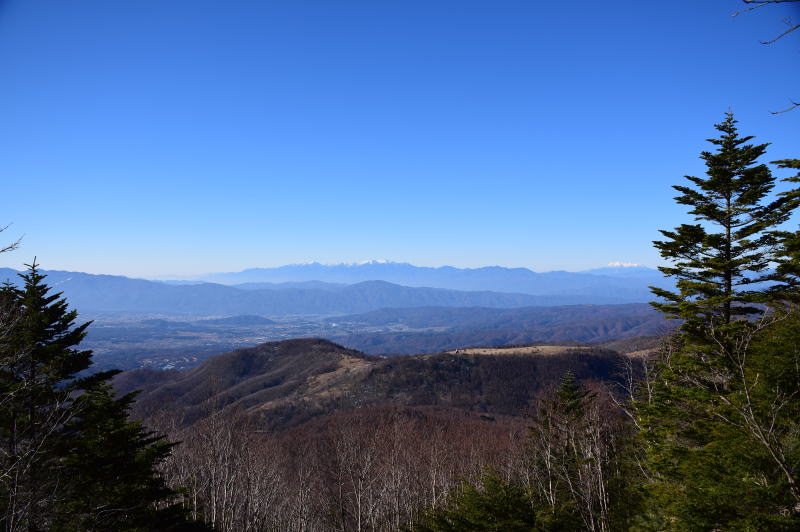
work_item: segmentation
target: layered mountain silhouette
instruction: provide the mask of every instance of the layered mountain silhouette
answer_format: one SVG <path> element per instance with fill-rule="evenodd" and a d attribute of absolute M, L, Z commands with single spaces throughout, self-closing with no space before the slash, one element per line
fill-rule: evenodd
<path fill-rule="evenodd" d="M 670 286 L 658 270 L 635 265 L 629 266 L 614 265 L 582 272 L 555 271 L 538 273 L 526 268 L 509 268 L 494 266 L 477 268 L 435 267 L 422 267 L 404 263 L 381 261 L 370 261 L 365 263 L 329 265 L 318 263 L 288 265 L 272 268 L 251 268 L 239 272 L 206 274 L 197 278 L 210 282 L 232 285 L 258 283 L 294 283 L 312 281 L 321 281 L 327 283 L 351 284 L 371 280 L 380 280 L 406 286 L 444 288 L 456 290 L 511 292 L 535 295 L 573 295 L 611 297 L 627 302 L 644 302 L 651 298 L 648 286 Z"/>
<path fill-rule="evenodd" d="M 616 304 L 646 301 L 652 297 L 646 287 L 651 278 L 632 278 L 561 272 L 538 274 L 526 269 L 486 268 L 471 270 L 452 268 L 420 268 L 405 264 L 371 263 L 366 265 L 332 267 L 320 265 L 290 266 L 274 269 L 287 272 L 305 268 L 303 276 L 321 275 L 323 279 L 280 280 L 275 282 L 292 284 L 255 284 L 269 281 L 250 281 L 242 286 L 231 286 L 213 283 L 166 283 L 118 276 L 59 271 L 45 271 L 48 283 L 67 297 L 71 305 L 83 312 L 110 312 L 200 316 L 334 314 L 359 313 L 384 308 L 430 307 L 483 307 L 496 308 L 588 304 Z M 396 281 L 402 279 L 411 286 L 402 286 L 386 280 L 368 280 L 341 285 L 360 278 L 379 275 Z M 0 281 L 19 282 L 16 270 L 0 269 Z M 248 270 L 237 274 L 228 280 L 245 280 Z M 494 285 L 496 291 L 477 288 Z M 419 286 L 431 283 L 436 287 Z"/>

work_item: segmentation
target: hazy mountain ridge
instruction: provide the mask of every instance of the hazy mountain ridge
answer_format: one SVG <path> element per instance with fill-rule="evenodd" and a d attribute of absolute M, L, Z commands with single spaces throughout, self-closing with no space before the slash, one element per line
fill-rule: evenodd
<path fill-rule="evenodd" d="M 232 285 L 231 286 L 241 289 L 252 290 L 269 289 L 273 290 L 296 289 L 322 289 L 332 291 L 338 291 L 348 286 L 347 284 L 339 283 L 334 283 L 312 280 L 310 281 L 286 282 L 250 282 Z"/>
<path fill-rule="evenodd" d="M 509 268 L 497 266 L 474 268 L 458 268 L 450 266 L 424 267 L 409 264 L 383 261 L 371 261 L 366 263 L 329 265 L 314 263 L 289 265 L 271 268 L 251 268 L 237 272 L 205 274 L 196 278 L 211 282 L 233 285 L 247 283 L 277 283 L 319 281 L 330 283 L 351 284 L 371 280 L 381 280 L 406 286 L 521 293 L 535 295 L 562 295 L 573 294 L 606 296 L 614 292 L 619 299 L 629 302 L 643 302 L 649 299 L 648 285 L 670 286 L 659 271 L 641 266 L 611 266 L 580 272 L 554 271 L 538 273 L 526 268 Z"/>
<path fill-rule="evenodd" d="M 616 304 L 642 301 L 642 298 L 630 296 L 623 290 L 611 289 L 607 286 L 600 287 L 600 295 L 582 294 L 577 286 L 569 290 L 574 293 L 533 295 L 515 292 L 461 291 L 452 289 L 402 286 L 385 281 L 367 281 L 341 287 L 262 289 L 247 290 L 213 283 L 193 284 L 170 284 L 118 276 L 42 270 L 47 276 L 47 282 L 56 290 L 63 291 L 72 306 L 80 311 L 141 313 L 196 316 L 324 314 L 341 314 L 365 312 L 388 307 L 418 307 L 429 306 L 462 307 L 514 307 L 580 304 Z M 19 283 L 16 270 L 0 268 L 0 281 L 7 280 Z"/>

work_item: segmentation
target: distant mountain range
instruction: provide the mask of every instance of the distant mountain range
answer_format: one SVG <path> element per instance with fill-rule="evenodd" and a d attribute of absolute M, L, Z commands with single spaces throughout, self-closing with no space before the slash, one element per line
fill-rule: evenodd
<path fill-rule="evenodd" d="M 471 291 L 436 288 L 402 286 L 381 280 L 365 281 L 339 287 L 323 282 L 277 288 L 249 285 L 241 287 L 209 283 L 193 284 L 172 284 L 117 276 L 58 271 L 44 271 L 49 284 L 66 295 L 71 305 L 82 312 L 104 312 L 201 316 L 257 315 L 264 316 L 361 313 L 383 308 L 437 307 L 478 307 L 501 308 L 586 304 L 615 304 L 646 301 L 650 298 L 640 282 L 638 289 L 624 290 L 609 277 L 562 273 L 556 275 L 587 277 L 596 282 L 593 289 L 584 291 L 578 286 L 555 293 L 549 289 L 540 294 L 482 291 Z M 19 282 L 18 271 L 0 268 L 0 281 Z"/>
<path fill-rule="evenodd" d="M 539 273 L 523 268 L 492 267 L 464 269 L 447 266 L 434 268 L 382 261 L 373 261 L 360 264 L 325 265 L 316 263 L 244 270 L 240 272 L 209 274 L 200 279 L 158 281 L 63 271 L 46 271 L 48 283 L 63 291 L 73 306 L 84 312 L 109 312 L 201 316 L 342 314 L 366 312 L 383 308 L 403 308 L 428 306 L 501 308 L 587 304 L 616 304 L 646 302 L 653 298 L 647 286 L 670 286 L 657 270 L 638 266 L 611 266 L 577 273 L 562 271 Z M 18 282 L 17 271 L 0 267 L 0 281 Z"/>
<path fill-rule="evenodd" d="M 538 273 L 526 268 L 510 268 L 495 266 L 476 268 L 460 268 L 445 266 L 435 268 L 415 266 L 410 264 L 384 261 L 370 261 L 365 263 L 328 265 L 318 263 L 298 264 L 269 268 L 253 268 L 231 273 L 214 273 L 198 276 L 195 280 L 231 285 L 242 285 L 261 288 L 279 288 L 281 283 L 306 283 L 312 281 L 326 283 L 351 284 L 374 280 L 380 280 L 404 286 L 440 288 L 455 290 L 505 292 L 545 296 L 566 296 L 571 295 L 609 297 L 628 302 L 645 302 L 652 298 L 647 286 L 657 286 L 666 287 L 671 285 L 658 270 L 637 265 L 614 264 L 601 268 L 579 272 L 555 271 Z"/>

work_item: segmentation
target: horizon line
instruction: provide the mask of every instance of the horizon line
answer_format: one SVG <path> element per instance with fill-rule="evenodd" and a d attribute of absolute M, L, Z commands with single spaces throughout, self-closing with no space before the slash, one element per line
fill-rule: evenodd
<path fill-rule="evenodd" d="M 498 268 L 510 270 L 521 269 L 528 270 L 534 273 L 541 274 L 561 272 L 581 274 L 608 268 L 629 269 L 641 268 L 657 271 L 657 268 L 638 263 L 619 261 L 613 261 L 604 265 L 580 270 L 553 269 L 549 270 L 535 270 L 529 267 L 521 266 L 505 266 L 497 264 L 472 267 L 462 267 L 445 264 L 437 266 L 422 266 L 407 262 L 394 261 L 383 259 L 372 259 L 363 261 L 331 263 L 325 263 L 318 261 L 310 261 L 289 263 L 276 266 L 259 266 L 247 267 L 240 270 L 209 272 L 193 274 L 173 274 L 169 273 L 139 276 L 114 273 L 95 273 L 77 270 L 50 268 L 42 268 L 43 271 L 56 271 L 72 273 L 83 273 L 91 275 L 105 275 L 156 281 L 199 281 L 205 276 L 236 274 L 254 270 L 272 270 L 282 268 L 298 266 L 349 267 L 355 267 L 371 265 L 403 265 L 418 268 L 435 269 L 450 268 L 458 270 L 477 270 L 491 268 Z M 0 266 L 0 268 L 5 268 L 20 272 L 26 271 L 10 266 Z"/>

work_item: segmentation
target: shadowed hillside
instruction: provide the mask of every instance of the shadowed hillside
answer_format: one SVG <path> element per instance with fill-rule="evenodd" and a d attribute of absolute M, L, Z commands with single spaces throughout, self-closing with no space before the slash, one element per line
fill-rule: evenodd
<path fill-rule="evenodd" d="M 581 380 L 607 380 L 615 378 L 622 358 L 615 352 L 598 348 L 557 348 L 542 354 L 460 354 L 448 353 L 395 357 L 386 359 L 371 357 L 322 339 L 299 339 L 264 344 L 213 357 L 193 370 L 164 372 L 138 370 L 124 373 L 117 378 L 116 387 L 122 391 L 143 388 L 136 407 L 138 415 L 154 416 L 164 409 L 182 408 L 185 416 L 184 422 L 191 422 L 219 409 L 246 411 L 256 415 L 268 427 L 283 429 L 331 412 L 369 406 L 399 406 L 453 408 L 492 415 L 523 415 L 537 392 L 556 382 L 569 369 Z"/>

